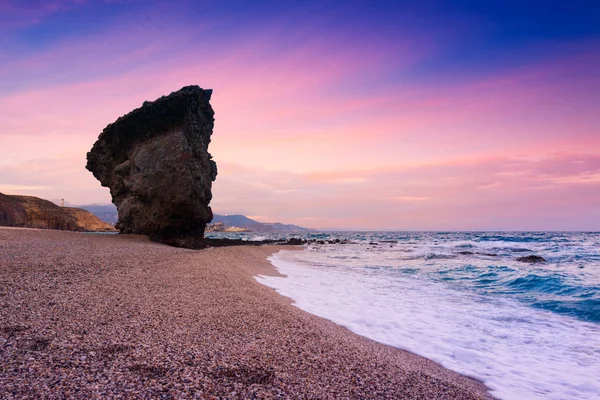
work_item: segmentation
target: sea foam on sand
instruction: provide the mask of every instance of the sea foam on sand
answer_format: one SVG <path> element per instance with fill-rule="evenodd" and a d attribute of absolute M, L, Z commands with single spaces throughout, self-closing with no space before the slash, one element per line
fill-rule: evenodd
<path fill-rule="evenodd" d="M 410 351 L 433 360 L 450 369 L 483 382 L 491 389 L 493 395 L 503 399 L 600 399 L 600 330 L 597 325 L 525 306 L 513 300 L 487 297 L 449 289 L 441 283 L 415 277 L 387 273 L 383 270 L 358 270 L 354 268 L 335 268 L 303 262 L 303 251 L 281 251 L 269 259 L 284 277 L 260 276 L 258 281 L 277 290 L 280 294 L 292 298 L 299 308 L 337 323 L 356 333 L 385 344 Z"/>

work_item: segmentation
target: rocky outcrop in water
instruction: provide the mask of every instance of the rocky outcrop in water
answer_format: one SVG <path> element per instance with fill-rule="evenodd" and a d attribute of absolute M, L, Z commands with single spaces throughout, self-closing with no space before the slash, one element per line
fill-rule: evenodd
<path fill-rule="evenodd" d="M 224 232 L 225 230 L 224 224 L 221 222 L 216 223 L 208 224 L 206 227 L 206 232 Z"/>
<path fill-rule="evenodd" d="M 535 255 L 530 255 L 528 256 L 520 257 L 516 259 L 518 261 L 528 263 L 542 263 L 546 261 L 543 257 Z"/>
<path fill-rule="evenodd" d="M 80 231 L 102 231 L 107 232 L 115 230 L 112 226 L 100 220 L 88 211 L 82 209 L 70 207 L 60 207 L 49 201 L 39 198 L 31 196 L 7 195 L 0 193 L 0 226 L 20 227 L 46 229 Z"/>
<path fill-rule="evenodd" d="M 199 248 L 206 224 L 212 220 L 213 215 L 209 203 L 212 197 L 211 187 L 217 173 L 216 165 L 208 151 L 214 124 L 214 112 L 209 102 L 213 90 L 204 90 L 197 86 L 188 86 L 152 102 L 144 102 L 143 106 L 130 112 L 105 128 L 87 156 L 87 167 L 104 187 L 109 187 L 113 202 L 117 207 L 119 216 L 116 227 L 123 233 L 147 234 L 152 240 L 182 247 Z"/>

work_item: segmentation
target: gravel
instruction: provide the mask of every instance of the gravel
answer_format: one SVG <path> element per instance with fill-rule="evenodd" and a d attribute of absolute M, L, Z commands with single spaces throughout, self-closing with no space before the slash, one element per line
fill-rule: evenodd
<path fill-rule="evenodd" d="M 279 250 L 278 246 L 212 248 L 198 251 L 175 248 L 151 242 L 146 237 L 131 235 L 101 235 L 0 227 L 0 399 L 95 399 L 99 398 L 206 399 L 472 399 L 491 398 L 483 384 L 443 368 L 430 360 L 371 341 L 330 322 L 300 310 L 273 290 L 257 283 L 252 277 L 258 274 L 277 274 L 265 257 Z"/>

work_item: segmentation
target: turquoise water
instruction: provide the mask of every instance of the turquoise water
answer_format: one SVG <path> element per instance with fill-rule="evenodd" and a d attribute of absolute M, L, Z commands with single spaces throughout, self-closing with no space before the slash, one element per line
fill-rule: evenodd
<path fill-rule="evenodd" d="M 493 395 L 501 399 L 599 399 L 600 395 L 600 233 L 513 232 L 311 232 L 292 235 L 312 241 L 301 250 L 283 251 L 271 257 L 271 262 L 285 277 L 257 277 L 258 281 L 289 297 L 302 309 L 330 320 L 368 338 L 427 357 L 454 371 L 479 379 L 489 387 Z M 534 256 L 544 257 L 545 262 L 533 264 L 519 261 L 519 257 Z M 268 238 L 246 233 L 233 236 L 254 239 Z M 283 237 L 279 234 L 269 234 L 270 238 Z M 342 244 L 328 243 L 337 240 L 348 243 Z"/>
<path fill-rule="evenodd" d="M 443 282 L 457 289 L 484 295 L 512 298 L 532 307 L 570 316 L 586 321 L 600 323 L 600 233 L 539 232 L 310 232 L 297 234 L 287 234 L 273 233 L 259 236 L 249 233 L 212 234 L 216 236 L 240 237 L 250 239 L 257 238 L 298 237 L 309 240 L 335 240 L 348 241 L 361 247 L 357 250 L 346 244 L 331 253 L 328 262 L 348 264 L 347 257 L 356 257 L 351 265 L 369 268 L 384 268 L 398 274 L 417 274 L 424 275 L 433 280 Z M 547 262 L 531 264 L 520 262 L 516 258 L 535 254 L 545 258 Z M 343 246 L 348 249 L 348 253 L 344 252 Z"/>

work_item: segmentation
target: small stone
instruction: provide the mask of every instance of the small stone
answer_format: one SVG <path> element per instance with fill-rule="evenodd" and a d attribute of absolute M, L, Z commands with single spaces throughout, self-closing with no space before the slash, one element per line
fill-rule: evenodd
<path fill-rule="evenodd" d="M 543 257 L 535 255 L 529 255 L 531 256 L 526 256 L 517 258 L 516 260 L 521 262 L 530 263 L 539 263 L 546 262 L 546 261 Z"/>

